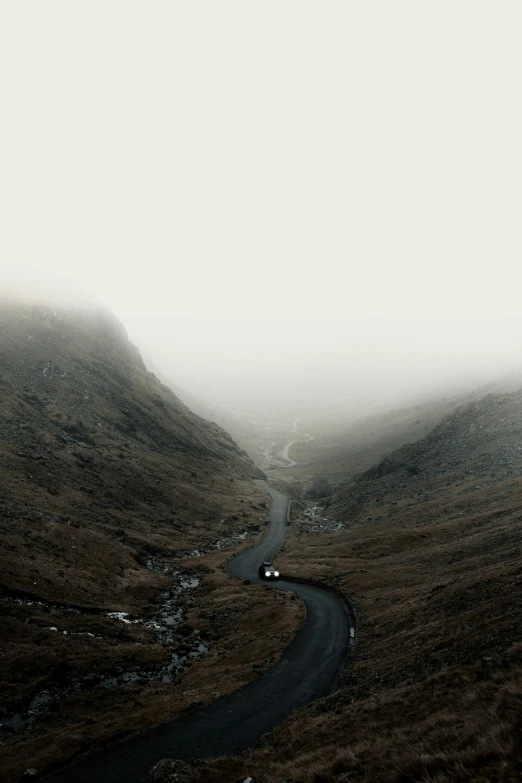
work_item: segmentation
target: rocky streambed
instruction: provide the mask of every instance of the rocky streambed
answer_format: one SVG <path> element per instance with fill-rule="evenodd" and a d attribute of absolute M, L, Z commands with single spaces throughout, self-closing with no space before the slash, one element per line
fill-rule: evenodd
<path fill-rule="evenodd" d="M 298 529 L 304 532 L 315 534 L 320 534 L 336 532 L 346 528 L 347 524 L 329 517 L 325 514 L 325 509 L 320 503 L 312 503 L 307 505 L 302 514 L 306 518 L 306 522 L 299 523 Z"/>
<path fill-rule="evenodd" d="M 258 524 L 252 524 L 242 531 L 238 532 L 233 532 L 221 538 L 192 550 L 180 551 L 176 553 L 176 559 L 187 559 L 202 556 L 218 550 L 224 550 L 236 546 L 241 543 L 249 536 L 258 533 L 262 526 Z"/>
<path fill-rule="evenodd" d="M 99 617 L 103 617 L 114 623 L 142 628 L 155 634 L 158 643 L 168 649 L 168 659 L 160 664 L 130 668 L 116 667 L 113 672 L 101 676 L 95 672 L 65 681 L 51 683 L 36 694 L 23 709 L 16 713 L 3 712 L 0 723 L 0 729 L 5 733 L 24 730 L 58 707 L 61 699 L 72 694 L 121 686 L 129 683 L 164 682 L 176 681 L 192 662 L 208 651 L 209 640 L 201 633 L 185 623 L 186 609 L 200 583 L 200 577 L 192 570 L 171 565 L 159 557 L 150 557 L 146 564 L 148 569 L 172 577 L 172 585 L 161 592 L 160 603 L 151 614 L 144 617 L 137 617 L 122 611 L 96 612 Z M 61 620 L 74 615 L 76 619 L 90 619 L 93 613 L 83 613 L 80 609 L 20 598 L 5 598 L 11 603 L 38 608 L 49 617 L 49 626 L 43 626 L 42 630 L 68 637 L 82 636 L 92 639 L 104 640 L 109 637 L 88 631 L 60 630 Z"/>

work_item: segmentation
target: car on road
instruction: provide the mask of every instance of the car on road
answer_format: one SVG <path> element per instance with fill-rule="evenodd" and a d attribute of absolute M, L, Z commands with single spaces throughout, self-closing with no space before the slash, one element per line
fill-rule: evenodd
<path fill-rule="evenodd" d="M 259 577 L 263 579 L 277 579 L 280 575 L 279 573 L 271 563 L 266 561 L 260 565 L 259 570 Z"/>

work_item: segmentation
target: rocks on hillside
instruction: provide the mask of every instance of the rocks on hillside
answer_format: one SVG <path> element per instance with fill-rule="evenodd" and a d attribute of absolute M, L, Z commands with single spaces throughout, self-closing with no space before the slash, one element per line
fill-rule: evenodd
<path fill-rule="evenodd" d="M 433 431 L 420 441 L 396 450 L 371 469 L 340 486 L 332 504 L 336 511 L 341 507 L 351 507 L 370 502 L 378 502 L 386 494 L 403 490 L 403 494 L 415 493 L 415 486 L 430 480 L 442 479 L 447 475 L 453 481 L 456 473 L 465 476 L 475 476 L 490 483 L 522 475 L 522 390 L 513 393 L 501 395 L 489 395 L 480 401 L 457 409 L 443 420 Z"/>

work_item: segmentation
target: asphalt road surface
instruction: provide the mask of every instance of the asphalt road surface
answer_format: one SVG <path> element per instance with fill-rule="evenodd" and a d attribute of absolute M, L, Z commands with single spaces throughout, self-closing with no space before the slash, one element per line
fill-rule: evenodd
<path fill-rule="evenodd" d="M 334 690 L 349 653 L 351 622 L 346 604 L 334 594 L 316 587 L 281 581 L 263 582 L 256 576 L 262 560 L 271 560 L 284 541 L 287 533 L 288 497 L 259 480 L 258 485 L 267 489 L 272 497 L 268 532 L 260 544 L 240 554 L 228 563 L 228 571 L 233 576 L 278 589 L 294 592 L 304 600 L 307 612 L 305 621 L 277 664 L 257 680 L 202 710 L 175 720 L 105 749 L 77 764 L 47 778 L 54 783 L 139 783 L 153 765 L 163 758 L 191 759 L 235 754 L 255 745 L 262 735 L 279 725 L 296 709 Z"/>
<path fill-rule="evenodd" d="M 296 441 L 291 441 L 286 445 L 281 453 L 282 458 L 287 461 L 286 465 L 279 467 L 292 467 L 298 463 L 289 457 L 289 450 Z"/>

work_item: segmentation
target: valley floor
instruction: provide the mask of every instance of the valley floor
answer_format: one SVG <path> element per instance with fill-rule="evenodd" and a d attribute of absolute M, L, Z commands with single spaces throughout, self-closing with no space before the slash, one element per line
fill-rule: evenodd
<path fill-rule="evenodd" d="M 336 693 L 299 711 L 257 748 L 235 759 L 217 760 L 187 773 L 186 780 L 199 783 L 209 780 L 225 783 L 251 775 L 257 783 L 335 783 L 345 781 L 396 783 L 519 781 L 522 776 L 522 745 L 519 732 L 522 714 L 522 480 L 448 474 L 441 480 L 419 482 L 420 496 L 405 491 L 379 497 L 378 501 L 354 504 L 343 521 L 347 527 L 334 535 L 307 535 L 303 518 L 276 561 L 281 570 L 306 575 L 343 588 L 353 595 L 359 614 L 354 656 Z M 174 780 L 164 770 L 164 780 Z"/>
<path fill-rule="evenodd" d="M 139 619 L 139 604 L 117 605 L 113 599 L 87 611 L 71 605 L 42 600 L 41 596 L 2 598 L 6 644 L 2 667 L 6 703 L 14 705 L 4 716 L 0 749 L 3 778 L 7 783 L 18 781 L 28 769 L 37 770 L 38 776 L 85 754 L 214 701 L 254 679 L 277 660 L 301 624 L 304 613 L 300 602 L 293 601 L 290 595 L 243 585 L 227 576 L 223 567 L 230 555 L 264 536 L 267 499 L 252 486 L 250 500 L 263 503 L 257 532 L 239 536 L 225 523 L 219 548 L 205 548 L 203 539 L 198 550 L 195 531 L 187 537 L 186 554 L 199 556 L 176 559 L 176 551 L 151 558 L 154 567 L 142 570 L 144 594 L 152 596 L 142 623 Z M 83 535 L 73 528 L 78 547 L 83 547 Z M 246 526 L 238 516 L 236 526 L 238 533 Z M 183 542 L 178 533 L 176 546 Z"/>

